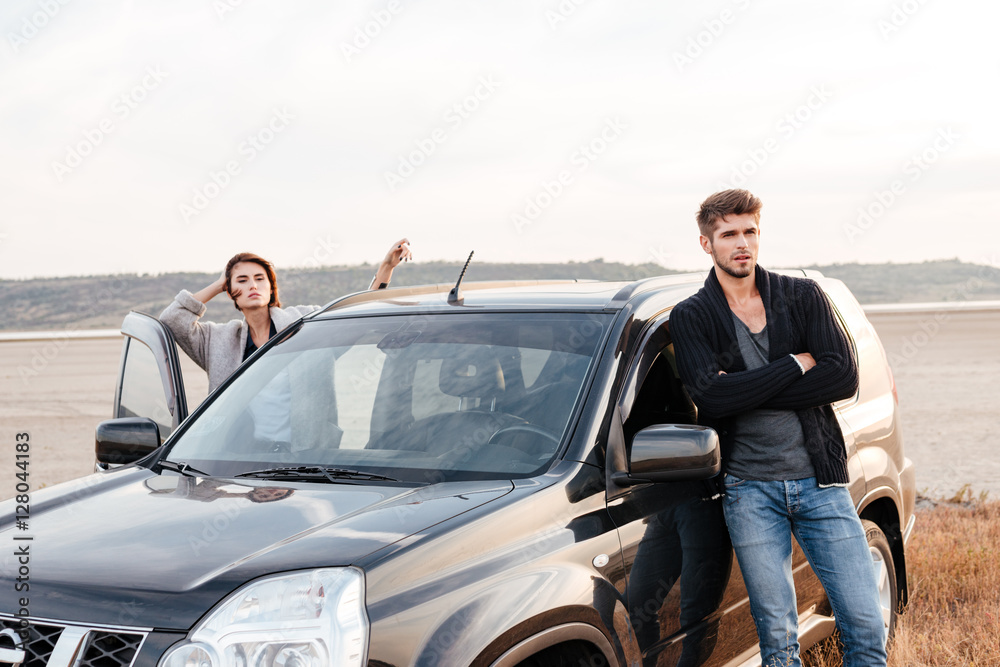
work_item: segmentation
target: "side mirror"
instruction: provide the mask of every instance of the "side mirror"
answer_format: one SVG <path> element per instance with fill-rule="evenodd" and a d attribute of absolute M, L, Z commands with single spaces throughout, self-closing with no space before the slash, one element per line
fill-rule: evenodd
<path fill-rule="evenodd" d="M 718 474 L 721 468 L 721 453 L 718 435 L 715 430 L 703 426 L 666 424 L 652 426 L 642 429 L 634 436 L 628 463 L 629 473 L 615 473 L 613 477 L 615 483 L 624 486 L 653 482 L 671 482 L 701 480 L 708 479 Z"/>
<path fill-rule="evenodd" d="M 124 464 L 136 461 L 148 455 L 158 448 L 161 443 L 157 424 L 152 419 L 131 417 L 108 420 L 100 423 L 97 428 L 95 449 L 98 462 L 112 464 Z"/>

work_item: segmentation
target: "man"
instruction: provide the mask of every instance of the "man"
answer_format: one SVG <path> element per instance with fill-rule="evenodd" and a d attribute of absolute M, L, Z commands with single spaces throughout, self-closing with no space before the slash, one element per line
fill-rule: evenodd
<path fill-rule="evenodd" d="M 680 376 L 699 409 L 699 420 L 717 429 L 722 443 L 725 518 L 747 589 L 758 634 L 763 665 L 800 666 L 795 593 L 791 573 L 791 538 L 794 534 L 826 590 L 844 643 L 844 667 L 886 665 L 885 630 L 879 604 L 875 572 L 863 529 L 849 493 L 845 443 L 831 404 L 856 393 L 859 373 L 851 349 L 822 290 L 814 281 L 771 274 L 757 265 L 761 200 L 745 190 L 724 190 L 705 199 L 697 216 L 702 247 L 714 262 L 703 289 L 675 307 L 669 320 Z"/>

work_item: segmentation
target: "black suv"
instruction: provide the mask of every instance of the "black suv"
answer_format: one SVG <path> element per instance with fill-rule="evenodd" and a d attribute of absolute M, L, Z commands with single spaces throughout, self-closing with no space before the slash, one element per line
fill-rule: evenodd
<path fill-rule="evenodd" d="M 7 557 L 2 575 L 0 660 L 35 667 L 294 667 L 441 665 L 749 665 L 759 661 L 747 597 L 710 479 L 720 470 L 716 432 L 698 425 L 697 412 L 677 376 L 669 328 L 670 309 L 701 286 L 705 274 L 687 274 L 626 283 L 472 283 L 457 297 L 441 286 L 359 293 L 334 302 L 274 337 L 188 417 L 176 348 L 168 331 L 154 318 L 132 312 L 123 323 L 124 347 L 114 417 L 97 430 L 98 460 L 126 465 L 31 494 L 30 520 L 13 499 L 2 504 L 0 531 L 30 558 Z M 889 627 L 906 595 L 904 547 L 913 524 L 914 470 L 902 452 L 893 382 L 881 345 L 859 306 L 842 283 L 808 272 L 826 289 L 856 349 L 861 375 L 859 394 L 835 405 L 849 448 L 852 491 L 880 571 L 882 602 Z M 831 633 L 833 622 L 820 585 L 798 550 L 794 566 L 804 647 Z"/>

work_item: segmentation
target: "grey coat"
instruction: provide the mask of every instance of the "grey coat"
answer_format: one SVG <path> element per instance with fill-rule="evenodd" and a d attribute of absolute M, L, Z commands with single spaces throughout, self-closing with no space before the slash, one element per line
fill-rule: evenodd
<path fill-rule="evenodd" d="M 249 329 L 245 319 L 235 319 L 223 324 L 199 321 L 208 307 L 186 290 L 181 290 L 170 305 L 162 312 L 159 318 L 171 331 L 181 349 L 208 373 L 210 394 L 241 365 Z M 304 315 L 319 310 L 321 306 L 308 305 L 282 308 L 270 307 L 270 316 L 276 330 L 281 331 Z"/>

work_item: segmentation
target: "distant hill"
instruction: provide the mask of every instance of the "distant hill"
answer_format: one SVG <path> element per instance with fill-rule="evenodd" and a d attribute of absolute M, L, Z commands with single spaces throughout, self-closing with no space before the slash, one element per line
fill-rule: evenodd
<path fill-rule="evenodd" d="M 194 291 L 210 283 L 219 274 L 201 273 L 172 273 L 156 275 L 129 274 L 20 280 L 0 280 L 0 330 L 42 330 L 116 328 L 130 309 L 158 315 L 182 287 Z M 1000 300 L 1000 269 L 951 260 L 909 264 L 841 264 L 807 267 L 844 281 L 862 303 L 894 303 L 959 300 Z M 467 281 L 509 279 L 561 279 L 632 280 L 677 272 L 652 263 L 630 265 L 596 260 L 582 263 L 548 264 L 494 264 L 473 262 L 467 274 Z M 366 289 L 376 268 L 371 265 L 279 270 L 280 295 L 285 304 L 323 304 L 340 295 Z M 455 282 L 462 263 L 430 262 L 403 266 L 395 272 L 393 286 Z M 240 316 L 227 298 L 219 297 L 209 304 L 206 320 L 223 321 Z"/>

